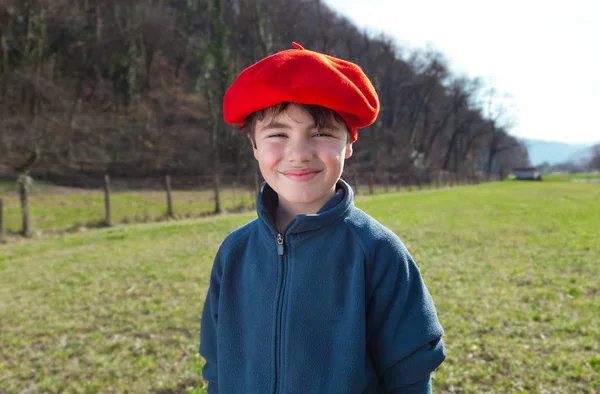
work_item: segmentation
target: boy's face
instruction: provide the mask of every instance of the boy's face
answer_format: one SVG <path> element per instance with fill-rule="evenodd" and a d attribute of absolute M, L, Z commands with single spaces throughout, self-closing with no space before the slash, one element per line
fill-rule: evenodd
<path fill-rule="evenodd" d="M 262 174 L 268 184 L 277 192 L 280 202 L 297 213 L 315 213 L 334 195 L 336 183 L 339 179 L 343 170 L 344 160 L 352 155 L 352 145 L 349 141 L 345 123 L 331 119 L 330 127 L 318 129 L 312 117 L 298 105 L 289 104 L 284 112 L 257 121 L 254 128 L 255 144 L 253 148 L 254 156 L 258 162 Z"/>

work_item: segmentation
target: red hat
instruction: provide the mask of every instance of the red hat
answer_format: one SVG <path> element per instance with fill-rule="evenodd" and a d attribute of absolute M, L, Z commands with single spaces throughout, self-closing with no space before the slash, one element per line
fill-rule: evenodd
<path fill-rule="evenodd" d="M 227 123 L 243 126 L 247 116 L 256 111 L 268 108 L 279 103 L 288 102 L 319 105 L 336 111 L 346 123 L 351 133 L 353 143 L 357 138 L 357 129 L 371 125 L 375 120 L 379 111 L 379 101 L 375 89 L 360 67 L 351 62 L 305 49 L 293 41 L 294 49 L 285 50 L 265 58 L 242 71 L 224 96 L 224 118 Z"/>

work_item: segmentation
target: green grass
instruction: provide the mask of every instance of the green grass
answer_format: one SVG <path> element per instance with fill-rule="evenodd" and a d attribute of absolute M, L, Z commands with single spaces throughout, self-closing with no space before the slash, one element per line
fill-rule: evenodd
<path fill-rule="evenodd" d="M 560 182 L 600 182 L 600 171 L 595 173 L 575 173 L 571 174 L 567 173 L 561 174 L 546 174 L 542 175 L 543 181 Z"/>
<path fill-rule="evenodd" d="M 435 392 L 480 393 L 484 392 L 593 393 L 600 389 L 600 229 L 600 185 L 594 183 L 542 182 L 507 182 L 440 190 L 359 197 L 356 204 L 399 234 L 417 261 L 433 296 L 444 328 L 448 359 L 433 376 Z M 171 393 L 202 392 L 200 375 L 202 360 L 198 357 L 199 321 L 212 261 L 220 242 L 232 230 L 254 217 L 253 212 L 190 220 L 123 226 L 80 233 L 45 236 L 30 240 L 11 238 L 0 250 L 0 392 L 16 393 L 101 392 Z"/>
<path fill-rule="evenodd" d="M 105 215 L 105 199 L 103 190 L 68 188 L 35 181 L 29 194 L 31 225 L 35 233 L 81 230 L 91 227 L 103 227 Z M 155 190 L 141 190 L 137 191 L 121 191 L 111 192 L 111 218 L 113 223 L 135 223 L 165 220 L 167 211 L 167 197 L 165 191 Z M 214 190 L 209 189 L 202 190 L 174 190 L 172 194 L 174 217 L 178 219 L 205 216 L 214 212 L 215 206 Z M 22 230 L 21 211 L 16 182 L 0 182 L 0 197 L 4 204 L 4 230 L 15 235 Z M 236 212 L 254 210 L 255 191 L 244 188 L 223 187 L 221 191 L 221 208 L 225 211 Z M 373 189 L 374 194 L 388 193 L 399 190 L 412 191 L 420 189 L 417 185 L 399 187 L 395 185 L 376 185 Z M 359 194 L 370 194 L 372 190 L 366 185 L 360 185 Z M 434 185 L 422 185 L 421 189 L 428 189 Z"/>
<path fill-rule="evenodd" d="M 34 231 L 41 233 L 50 231 L 98 227 L 105 221 L 105 199 L 103 190 L 98 190 L 67 188 L 35 183 L 29 196 L 30 214 Z M 165 219 L 167 211 L 167 197 L 165 191 L 149 191 L 124 191 L 111 193 L 111 218 L 114 223 L 148 222 Z M 182 191 L 174 190 L 172 194 L 173 208 L 176 219 L 203 216 L 215 211 L 214 192 L 210 190 L 200 190 Z M 20 204 L 15 184 L 0 184 L 0 197 L 4 202 L 4 226 L 7 232 L 17 233 L 22 229 Z M 253 192 L 247 189 L 239 189 L 224 188 L 221 193 L 222 209 L 235 211 L 251 209 L 254 205 Z"/>

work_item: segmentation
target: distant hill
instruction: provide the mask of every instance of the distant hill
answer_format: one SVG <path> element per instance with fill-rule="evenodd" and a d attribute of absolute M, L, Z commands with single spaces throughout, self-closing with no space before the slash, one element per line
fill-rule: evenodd
<path fill-rule="evenodd" d="M 544 162 L 547 162 L 552 165 L 572 161 L 577 163 L 581 161 L 586 161 L 590 159 L 592 154 L 591 148 L 597 143 L 587 143 L 571 144 L 562 142 L 528 139 L 523 138 L 522 140 L 528 148 L 529 156 L 532 165 L 536 166 Z"/>

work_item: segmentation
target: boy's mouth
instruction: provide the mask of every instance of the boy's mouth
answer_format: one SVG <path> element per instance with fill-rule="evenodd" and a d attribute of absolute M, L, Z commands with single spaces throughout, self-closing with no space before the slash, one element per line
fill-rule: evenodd
<path fill-rule="evenodd" d="M 282 171 L 282 174 L 288 178 L 295 181 L 306 181 L 311 179 L 318 174 L 321 170 L 311 169 L 300 169 L 296 170 Z"/>

